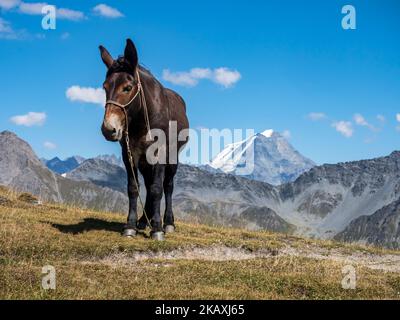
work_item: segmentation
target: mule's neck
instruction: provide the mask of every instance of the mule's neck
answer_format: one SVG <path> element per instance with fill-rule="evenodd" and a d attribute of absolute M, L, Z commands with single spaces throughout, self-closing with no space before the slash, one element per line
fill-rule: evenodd
<path fill-rule="evenodd" d="M 152 80 L 146 72 L 142 70 L 140 66 L 138 66 L 136 75 L 140 78 L 135 80 L 140 81 L 141 89 L 137 99 L 135 99 L 129 107 L 127 115 L 129 124 L 128 126 L 130 135 L 136 136 L 138 137 L 147 134 L 146 116 L 143 101 L 143 94 L 147 105 L 147 111 L 149 118 L 151 113 L 152 107 L 151 102 L 149 98 L 149 94 L 150 86 L 149 84 Z M 151 128 L 151 121 L 150 126 Z"/>

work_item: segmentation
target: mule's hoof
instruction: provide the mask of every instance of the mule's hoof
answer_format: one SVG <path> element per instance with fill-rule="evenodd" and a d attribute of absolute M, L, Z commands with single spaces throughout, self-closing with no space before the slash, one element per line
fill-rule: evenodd
<path fill-rule="evenodd" d="M 165 227 L 165 231 L 166 235 L 167 233 L 171 233 L 175 232 L 175 226 L 171 225 L 166 225 Z"/>
<path fill-rule="evenodd" d="M 151 234 L 151 238 L 154 240 L 159 241 L 163 241 L 165 240 L 164 233 L 165 232 L 160 231 L 156 231 L 158 232 L 152 232 Z"/>
<path fill-rule="evenodd" d="M 128 229 L 124 229 L 123 234 L 124 237 L 135 237 L 137 235 L 137 231 L 134 229 L 126 228 Z"/>

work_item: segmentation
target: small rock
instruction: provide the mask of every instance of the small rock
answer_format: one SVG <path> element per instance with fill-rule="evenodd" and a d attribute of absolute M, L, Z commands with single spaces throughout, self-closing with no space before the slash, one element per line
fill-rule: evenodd
<path fill-rule="evenodd" d="M 36 205 L 41 205 L 42 203 L 43 202 L 36 197 L 29 193 L 23 193 L 18 196 L 18 200 L 31 204 Z"/>

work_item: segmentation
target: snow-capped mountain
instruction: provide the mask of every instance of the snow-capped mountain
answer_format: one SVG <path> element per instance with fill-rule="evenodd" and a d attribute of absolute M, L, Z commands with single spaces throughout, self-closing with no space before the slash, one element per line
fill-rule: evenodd
<path fill-rule="evenodd" d="M 260 133 L 258 133 L 245 140 L 227 145 L 210 163 L 211 167 L 227 173 L 243 176 L 255 180 L 266 182 L 275 185 L 293 181 L 300 175 L 315 166 L 314 162 L 300 154 L 287 140 L 284 136 L 270 129 Z"/>

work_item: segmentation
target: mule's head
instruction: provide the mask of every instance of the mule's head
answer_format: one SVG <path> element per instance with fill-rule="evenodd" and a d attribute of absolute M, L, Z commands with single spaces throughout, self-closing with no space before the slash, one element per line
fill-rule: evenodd
<path fill-rule="evenodd" d="M 123 105 L 130 101 L 138 91 L 138 81 L 136 77 L 136 70 L 138 66 L 138 60 L 137 51 L 133 42 L 129 39 L 127 39 L 124 55 L 115 60 L 112 57 L 107 50 L 102 46 L 99 47 L 102 59 L 108 70 L 106 76 L 103 86 L 106 93 L 106 101 L 111 100 Z M 122 108 L 110 103 L 106 103 L 104 117 L 101 129 L 105 138 L 110 141 L 118 141 L 122 138 L 125 127 L 127 126 L 124 112 Z"/>

